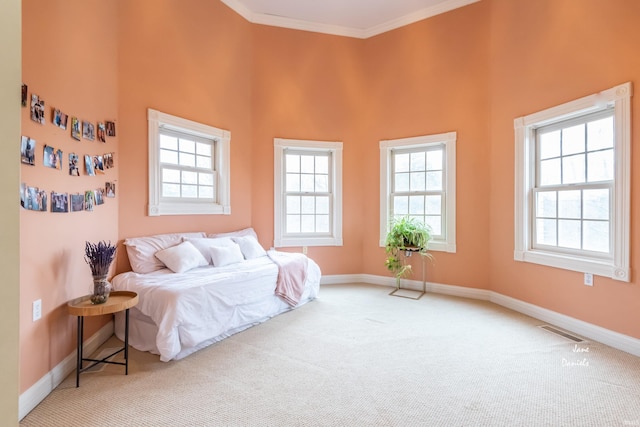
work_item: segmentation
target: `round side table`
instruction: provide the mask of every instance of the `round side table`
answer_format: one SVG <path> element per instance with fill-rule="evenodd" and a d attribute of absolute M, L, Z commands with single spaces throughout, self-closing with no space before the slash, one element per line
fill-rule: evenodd
<path fill-rule="evenodd" d="M 137 293 L 129 291 L 112 291 L 109 296 L 108 300 L 102 304 L 92 304 L 90 300 L 91 295 L 86 295 L 72 300 L 67 303 L 68 314 L 78 316 L 77 339 L 77 357 L 76 380 L 76 387 L 79 387 L 79 381 L 80 373 L 100 363 L 116 364 L 125 366 L 125 375 L 128 375 L 128 345 L 129 323 L 129 309 L 138 303 L 138 297 Z M 83 338 L 84 316 L 96 316 L 115 313 L 125 310 L 125 338 L 124 347 L 100 360 L 87 358 L 83 358 Z M 124 351 L 125 362 L 115 362 L 107 360 L 113 356 Z M 84 361 L 94 362 L 88 366 L 83 368 L 82 365 Z"/>

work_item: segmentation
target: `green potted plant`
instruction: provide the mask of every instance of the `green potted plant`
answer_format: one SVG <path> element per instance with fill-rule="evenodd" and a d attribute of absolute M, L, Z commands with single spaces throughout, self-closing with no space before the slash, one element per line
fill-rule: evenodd
<path fill-rule="evenodd" d="M 387 257 L 385 261 L 385 265 L 390 272 L 396 277 L 396 287 L 399 288 L 401 278 L 409 276 L 412 272 L 412 268 L 411 264 L 407 263 L 406 255 L 415 252 L 422 256 L 431 258 L 431 254 L 427 252 L 427 246 L 430 239 L 431 241 L 431 231 L 429 226 L 424 224 L 416 219 L 411 217 L 401 217 L 393 221 L 386 237 L 385 248 Z"/>

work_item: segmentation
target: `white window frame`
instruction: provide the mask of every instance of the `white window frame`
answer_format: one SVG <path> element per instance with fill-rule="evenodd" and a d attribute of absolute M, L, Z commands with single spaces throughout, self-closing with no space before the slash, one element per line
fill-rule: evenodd
<path fill-rule="evenodd" d="M 555 107 L 514 119 L 515 135 L 515 227 L 514 259 L 518 261 L 534 263 L 553 267 L 603 276 L 626 282 L 630 281 L 630 160 L 631 156 L 630 101 L 633 85 L 629 82 Z M 537 128 L 568 120 L 614 107 L 614 184 L 611 196 L 612 248 L 613 255 L 609 260 L 596 256 L 591 256 L 587 253 L 573 254 L 546 248 L 542 249 L 533 247 L 533 189 L 536 183 L 535 132 Z"/>
<path fill-rule="evenodd" d="M 342 154 L 343 146 L 342 142 L 304 140 L 274 138 L 274 247 L 328 246 L 343 246 L 342 231 Z M 287 149 L 302 151 L 320 151 L 331 152 L 331 169 L 332 175 L 330 179 L 331 186 L 330 191 L 332 195 L 331 206 L 331 229 L 329 235 L 316 236 L 312 234 L 302 234 L 294 236 L 289 236 L 284 233 L 285 228 L 284 189 L 285 172 L 284 167 L 284 154 Z"/>
<path fill-rule="evenodd" d="M 148 216 L 177 215 L 222 214 L 227 215 L 231 214 L 230 197 L 230 143 L 231 135 L 229 131 L 192 121 L 151 109 L 148 110 L 149 186 Z M 159 144 L 161 127 L 185 134 L 214 140 L 213 151 L 216 186 L 215 202 L 204 202 L 200 200 L 163 200 L 161 195 L 160 158 L 160 148 Z"/>
<path fill-rule="evenodd" d="M 439 239 L 432 239 L 428 245 L 428 250 L 455 253 L 456 249 L 456 150 L 457 132 L 452 132 L 446 133 L 398 139 L 380 141 L 380 238 L 379 245 L 384 248 L 389 225 L 391 221 L 391 214 L 392 164 L 392 153 L 394 149 L 417 148 L 425 148 L 436 145 L 443 145 L 445 160 L 443 181 L 445 193 L 445 212 L 443 216 L 443 237 Z"/>

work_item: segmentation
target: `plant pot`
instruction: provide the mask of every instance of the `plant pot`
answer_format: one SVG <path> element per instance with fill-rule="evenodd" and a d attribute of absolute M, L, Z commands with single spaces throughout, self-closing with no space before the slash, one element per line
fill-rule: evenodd
<path fill-rule="evenodd" d="M 93 276 L 93 293 L 90 299 L 92 304 L 101 304 L 105 303 L 108 299 L 111 289 L 111 285 L 109 281 L 107 281 L 107 275 L 103 275 L 101 276 Z"/>

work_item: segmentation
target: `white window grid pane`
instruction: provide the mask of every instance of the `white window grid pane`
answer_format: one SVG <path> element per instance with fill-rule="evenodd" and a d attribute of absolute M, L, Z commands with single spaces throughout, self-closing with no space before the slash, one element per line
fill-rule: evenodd
<path fill-rule="evenodd" d="M 196 155 L 196 168 L 201 169 L 212 169 L 212 158 L 209 156 Z"/>
<path fill-rule="evenodd" d="M 409 216 L 429 226 L 433 238 L 441 238 L 444 228 L 444 200 L 445 186 L 443 180 L 444 172 L 444 146 L 435 147 L 403 149 L 393 150 L 391 154 L 393 158 L 392 163 L 390 204 L 391 208 L 390 217 L 396 219 Z"/>
<path fill-rule="evenodd" d="M 610 226 L 608 221 L 583 221 L 583 227 L 584 243 L 583 248 L 590 251 L 604 253 L 606 254 L 610 252 Z"/>
<path fill-rule="evenodd" d="M 212 199 L 214 196 L 214 188 L 215 187 L 211 186 L 200 185 L 199 187 L 198 185 L 198 198 L 203 199 Z"/>
<path fill-rule="evenodd" d="M 288 173 L 299 173 L 300 171 L 300 155 L 292 154 L 286 154 L 285 157 L 285 171 Z"/>
<path fill-rule="evenodd" d="M 581 231 L 581 220 L 558 220 L 558 246 L 573 249 L 581 249 L 582 234 Z"/>
<path fill-rule="evenodd" d="M 160 148 L 174 151 L 178 151 L 178 138 L 175 136 L 163 134 L 160 134 Z"/>
<path fill-rule="evenodd" d="M 538 129 L 536 133 L 536 179 L 537 187 L 564 184 L 579 184 L 589 182 L 600 182 L 613 181 L 613 137 L 613 112 L 601 112 L 580 118 Z"/>
<path fill-rule="evenodd" d="M 440 236 L 444 233 L 442 232 L 443 224 L 443 215 L 426 215 L 424 218 L 423 223 L 430 228 L 432 237 L 436 236 Z"/>
<path fill-rule="evenodd" d="M 196 154 L 199 156 L 207 157 L 211 158 L 212 156 L 212 145 L 208 143 L 198 142 L 196 142 Z"/>
<path fill-rule="evenodd" d="M 165 183 L 180 183 L 180 170 L 176 169 L 163 168 L 162 171 L 162 182 Z"/>
<path fill-rule="evenodd" d="M 613 145 L 613 112 L 605 111 L 547 126 L 536 131 L 536 186 L 534 190 L 533 248 L 551 247 L 576 251 L 600 252 L 610 255 L 611 247 L 611 196 L 614 184 Z"/>
<path fill-rule="evenodd" d="M 184 171 L 184 169 L 181 173 L 181 182 L 184 184 L 198 184 L 198 175 L 196 172 L 192 171 Z"/>
<path fill-rule="evenodd" d="M 178 150 L 182 153 L 186 153 L 195 154 L 195 149 L 196 143 L 195 141 L 191 139 L 179 138 L 178 145 L 179 149 Z"/>
<path fill-rule="evenodd" d="M 579 153 L 584 153 L 586 148 L 585 141 L 586 138 L 585 133 L 585 124 L 579 124 L 562 129 L 561 136 L 562 140 L 561 147 L 562 156 L 566 156 Z"/>
<path fill-rule="evenodd" d="M 587 182 L 601 182 L 612 181 L 614 178 L 614 149 L 606 149 L 604 150 L 589 152 L 587 156 Z"/>
<path fill-rule="evenodd" d="M 614 122 L 613 115 L 602 119 L 592 121 L 587 124 L 587 147 L 589 151 L 594 151 L 609 148 L 613 148 L 614 134 Z"/>
<path fill-rule="evenodd" d="M 560 137 L 561 131 L 556 129 L 555 131 L 544 133 L 540 133 L 539 138 L 539 157 L 541 160 L 553 158 L 556 158 L 560 156 L 561 141 Z"/>
<path fill-rule="evenodd" d="M 329 235 L 331 230 L 331 205 L 332 195 L 330 191 L 331 187 L 331 154 L 327 152 L 302 152 L 291 149 L 284 154 L 285 171 L 284 194 L 285 234 L 290 235 L 294 234 L 311 235 Z"/>
<path fill-rule="evenodd" d="M 163 183 L 162 186 L 162 193 L 163 197 L 180 197 L 180 186 L 179 184 L 175 184 Z"/>
<path fill-rule="evenodd" d="M 195 168 L 196 164 L 195 163 L 195 155 L 190 153 L 180 152 L 179 153 L 179 165 L 184 167 L 188 167 Z"/>
<path fill-rule="evenodd" d="M 403 149 L 392 150 L 392 162 L 390 204 L 391 208 L 390 217 L 398 219 L 408 215 L 431 227 L 432 238 L 443 238 L 443 220 L 445 213 L 444 195 L 446 190 L 443 178 L 445 173 L 444 166 L 444 146 Z"/>
<path fill-rule="evenodd" d="M 209 139 L 192 136 L 186 136 L 181 132 L 165 129 L 161 129 L 160 134 L 160 169 L 161 197 L 168 199 L 197 199 L 209 201 L 215 201 L 215 192 L 216 188 L 213 152 L 215 141 Z"/>
<path fill-rule="evenodd" d="M 330 215 L 326 214 L 328 215 L 317 215 L 316 218 L 316 232 L 319 233 L 329 233 L 330 231 Z"/>
<path fill-rule="evenodd" d="M 534 248 L 549 247 L 562 248 L 596 252 L 609 254 L 611 247 L 611 204 L 610 195 L 612 191 L 612 186 L 601 186 L 597 188 L 587 188 L 576 189 L 563 187 L 554 191 L 534 191 L 534 240 L 533 244 Z"/>
<path fill-rule="evenodd" d="M 315 192 L 315 175 L 313 174 L 300 174 L 300 191 L 303 192 L 307 193 L 311 193 Z"/>
<path fill-rule="evenodd" d="M 196 185 L 190 185 L 184 184 L 182 185 L 181 186 L 181 197 L 184 198 L 197 198 L 198 196 L 198 186 Z"/>
<path fill-rule="evenodd" d="M 161 149 L 160 152 L 160 162 L 166 164 L 178 165 L 178 152 L 176 151 L 165 149 Z"/>
<path fill-rule="evenodd" d="M 301 200 L 300 196 L 287 196 L 285 197 L 286 203 L 286 209 L 285 211 L 290 214 L 300 214 L 301 212 Z"/>

